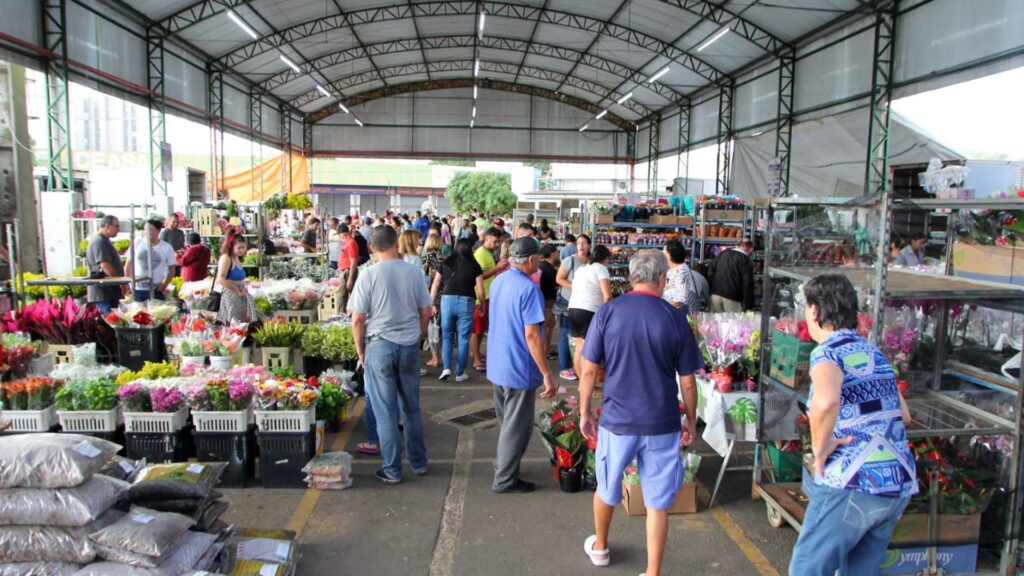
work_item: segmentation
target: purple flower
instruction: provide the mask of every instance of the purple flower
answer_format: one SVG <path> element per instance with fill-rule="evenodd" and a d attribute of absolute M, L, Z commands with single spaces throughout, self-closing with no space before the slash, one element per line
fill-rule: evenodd
<path fill-rule="evenodd" d="M 175 412 L 181 408 L 186 398 L 176 389 L 161 387 L 156 387 L 151 394 L 154 412 L 165 413 Z"/>
<path fill-rule="evenodd" d="M 231 405 L 234 410 L 243 410 L 247 408 L 251 402 L 254 391 L 254 387 L 250 384 L 246 382 L 236 380 L 229 383 L 228 394 Z"/>

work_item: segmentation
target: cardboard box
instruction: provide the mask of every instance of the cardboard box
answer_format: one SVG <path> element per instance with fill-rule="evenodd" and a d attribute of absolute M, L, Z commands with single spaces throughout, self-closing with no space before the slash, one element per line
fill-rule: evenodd
<path fill-rule="evenodd" d="M 928 561 L 928 548 L 924 547 L 917 548 L 896 548 L 887 550 L 885 560 L 881 567 L 881 574 L 918 574 L 927 569 Z M 945 573 L 972 573 L 976 571 L 978 552 L 978 544 L 955 546 L 939 546 L 936 551 L 939 568 Z"/>
<path fill-rule="evenodd" d="M 955 275 L 973 279 L 1013 284 L 1024 285 L 1024 248 L 968 244 L 958 241 L 953 248 L 953 266 Z"/>
<path fill-rule="evenodd" d="M 735 222 L 741 222 L 744 220 L 745 210 L 706 210 L 705 213 L 704 221 L 710 223 Z"/>
<path fill-rule="evenodd" d="M 938 516 L 937 544 L 947 546 L 956 546 L 978 543 L 980 532 L 981 514 L 965 515 L 942 514 Z M 925 546 L 929 544 L 929 514 L 904 514 L 896 524 L 890 542 L 891 547 L 910 547 Z"/>
<path fill-rule="evenodd" d="M 692 226 L 694 222 L 693 216 L 677 216 L 676 221 L 677 225 L 686 226 Z"/>
<path fill-rule="evenodd" d="M 770 360 L 769 377 L 793 389 L 802 389 L 810 383 L 809 370 L 809 358 L 816 345 L 814 342 L 801 342 L 796 335 L 789 334 L 776 330 L 773 335 Z"/>
<path fill-rule="evenodd" d="M 672 215 L 660 215 L 656 214 L 651 216 L 649 221 L 651 224 L 666 225 L 676 225 L 676 216 Z"/>
<path fill-rule="evenodd" d="M 677 493 L 673 506 L 668 510 L 668 514 L 682 514 L 697 513 L 697 497 L 696 482 L 691 482 L 682 485 Z M 646 510 L 643 500 L 642 487 L 638 484 L 634 485 L 623 482 L 623 497 L 622 504 L 628 515 L 635 516 L 646 516 Z"/>
<path fill-rule="evenodd" d="M 614 221 L 614 216 L 610 214 L 598 214 L 596 217 L 596 224 L 612 224 Z"/>

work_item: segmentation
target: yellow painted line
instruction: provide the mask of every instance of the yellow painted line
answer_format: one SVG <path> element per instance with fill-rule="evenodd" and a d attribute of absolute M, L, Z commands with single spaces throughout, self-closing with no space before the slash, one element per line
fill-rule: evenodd
<path fill-rule="evenodd" d="M 711 512 L 715 519 L 739 548 L 761 576 L 779 576 L 779 574 L 757 546 L 745 536 L 742 530 L 720 505 L 712 508 Z"/>
<path fill-rule="evenodd" d="M 291 518 L 286 528 L 295 532 L 297 538 L 302 532 L 313 513 L 320 497 L 322 490 L 314 489 L 307 489 Z M 348 442 L 364 409 L 364 402 L 361 397 L 352 410 L 351 416 L 347 422 L 348 426 L 337 435 L 330 447 L 330 451 L 339 451 L 344 449 Z"/>

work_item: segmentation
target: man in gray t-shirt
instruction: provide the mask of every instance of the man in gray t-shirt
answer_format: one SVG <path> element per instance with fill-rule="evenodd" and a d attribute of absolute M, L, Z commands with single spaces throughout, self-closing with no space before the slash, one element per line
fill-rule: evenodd
<path fill-rule="evenodd" d="M 94 278 L 113 277 L 121 277 L 125 275 L 121 258 L 110 239 L 116 237 L 120 229 L 120 223 L 117 217 L 112 215 L 107 215 L 102 219 L 98 233 L 91 238 L 86 250 L 86 256 L 90 277 Z M 100 311 L 104 313 L 116 306 L 121 296 L 127 293 L 128 287 L 124 285 L 103 287 L 89 286 L 87 290 L 87 301 L 95 304 Z"/>
<path fill-rule="evenodd" d="M 173 212 L 168 221 L 168 226 L 162 229 L 159 235 L 159 240 L 166 242 L 170 245 L 175 253 L 180 256 L 183 252 L 185 247 L 185 234 L 179 227 L 180 223 L 178 214 Z"/>
<path fill-rule="evenodd" d="M 359 274 L 347 306 L 352 313 L 352 331 L 360 364 L 364 367 L 367 404 L 364 414 L 367 422 L 369 444 L 379 443 L 383 464 L 374 475 L 385 484 L 393 485 L 401 482 L 401 436 L 398 426 L 400 409 L 404 420 L 407 457 L 416 475 L 427 474 L 427 462 L 419 400 L 420 380 L 419 342 L 432 315 L 432 301 L 426 287 L 421 268 L 403 261 L 399 256 L 397 232 L 389 226 L 380 226 L 372 232 L 370 244 L 379 261 Z"/>

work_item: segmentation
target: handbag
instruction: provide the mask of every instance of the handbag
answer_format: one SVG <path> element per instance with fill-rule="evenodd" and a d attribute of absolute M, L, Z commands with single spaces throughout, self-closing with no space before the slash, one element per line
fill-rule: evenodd
<path fill-rule="evenodd" d="M 211 283 L 211 288 L 208 300 L 207 310 L 211 312 L 219 312 L 221 304 L 222 292 L 215 291 L 214 289 L 216 285 L 216 277 L 215 275 Z"/>

